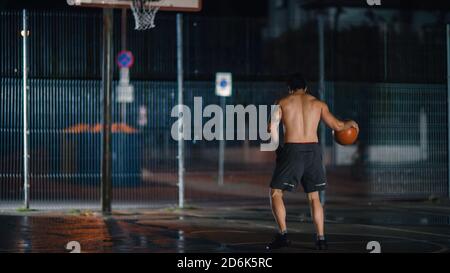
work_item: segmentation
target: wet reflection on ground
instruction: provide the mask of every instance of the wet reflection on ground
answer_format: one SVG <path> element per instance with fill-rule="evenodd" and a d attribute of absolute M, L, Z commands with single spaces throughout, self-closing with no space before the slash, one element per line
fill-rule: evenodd
<path fill-rule="evenodd" d="M 112 216 L 104 217 L 98 213 L 80 214 L 71 214 L 63 212 L 33 212 L 29 213 L 5 212 L 0 216 L 0 252 L 69 252 L 66 248 L 67 242 L 74 241 L 80 242 L 81 252 L 260 252 L 264 252 L 264 246 L 272 237 L 274 230 L 274 224 L 271 213 L 266 205 L 242 207 L 215 207 L 211 206 L 181 211 L 164 209 L 115 211 Z M 376 205 L 359 204 L 355 206 L 331 204 L 326 208 L 327 222 L 326 228 L 330 244 L 330 252 L 368 252 L 366 246 L 369 241 L 379 241 L 383 252 L 448 252 L 450 245 L 450 210 L 449 206 L 400 204 Z M 287 252 L 314 252 L 313 235 L 313 228 L 307 206 L 288 206 L 288 221 L 290 238 L 294 241 L 292 247 L 280 251 Z"/>

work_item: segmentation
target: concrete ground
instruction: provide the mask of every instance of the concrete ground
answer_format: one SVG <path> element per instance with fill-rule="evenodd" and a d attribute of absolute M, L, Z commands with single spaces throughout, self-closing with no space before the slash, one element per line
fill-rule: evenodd
<path fill-rule="evenodd" d="M 255 204 L 199 204 L 184 210 L 169 208 L 129 210 L 117 210 L 110 216 L 104 217 L 98 212 L 89 210 L 20 212 L 13 210 L 0 211 L 0 252 L 67 252 L 66 245 L 71 241 L 80 242 L 81 252 L 231 252 L 265 252 L 264 247 L 274 234 L 274 222 L 268 205 L 263 203 Z M 331 202 L 326 205 L 326 230 L 330 248 L 328 252 L 369 252 L 366 245 L 373 240 L 380 244 L 381 252 L 450 252 L 450 207 L 449 203 L 415 202 L 371 202 L 358 200 L 351 202 Z M 313 229 L 308 208 L 305 203 L 291 202 L 288 206 L 288 229 L 293 245 L 277 252 L 315 252 L 313 242 Z"/>

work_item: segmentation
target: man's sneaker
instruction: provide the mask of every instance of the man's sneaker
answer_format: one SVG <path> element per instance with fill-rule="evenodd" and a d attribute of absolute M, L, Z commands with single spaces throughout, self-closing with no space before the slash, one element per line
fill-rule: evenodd
<path fill-rule="evenodd" d="M 328 246 L 327 241 L 326 239 L 316 239 L 316 250 L 328 250 Z"/>
<path fill-rule="evenodd" d="M 287 234 L 283 234 L 277 233 L 274 238 L 273 241 L 268 244 L 267 243 L 266 250 L 273 250 L 281 248 L 290 246 L 291 243 L 292 242 L 287 239 Z"/>

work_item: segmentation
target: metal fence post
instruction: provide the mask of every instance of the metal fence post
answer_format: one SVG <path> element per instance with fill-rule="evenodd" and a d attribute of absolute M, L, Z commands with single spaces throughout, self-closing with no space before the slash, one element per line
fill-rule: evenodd
<path fill-rule="evenodd" d="M 180 111 L 183 104 L 183 28 L 183 19 L 182 14 L 178 13 L 176 17 L 177 57 L 177 73 L 178 95 L 178 104 Z M 184 146 L 183 131 L 184 129 L 183 118 L 179 121 L 178 136 L 178 186 L 179 192 L 178 194 L 179 208 L 184 208 Z"/>
<path fill-rule="evenodd" d="M 447 143 L 447 154 L 448 158 L 447 171 L 448 172 L 447 176 L 448 198 L 450 198 L 450 24 L 447 24 L 446 30 L 447 56 L 447 111 L 447 120 L 448 124 L 447 131 L 447 138 L 448 136 Z"/>
<path fill-rule="evenodd" d="M 319 38 L 318 36 L 319 42 L 319 90 L 320 100 L 325 101 L 325 66 L 324 43 L 324 22 L 323 15 L 319 13 L 318 18 L 318 32 Z M 325 152 L 326 144 L 325 126 L 322 122 L 320 126 L 320 141 L 323 154 Z M 319 191 L 320 199 L 323 206 L 325 203 L 325 190 Z"/>
<path fill-rule="evenodd" d="M 101 199 L 102 211 L 105 215 L 111 213 L 112 185 L 112 164 L 111 141 L 111 134 L 112 104 L 111 100 L 112 92 L 112 56 L 111 58 L 112 43 L 113 9 L 103 9 L 103 51 L 102 78 L 103 100 L 103 119 L 102 150 L 102 170 L 101 193 Z"/>
<path fill-rule="evenodd" d="M 29 180 L 29 172 L 28 165 L 29 161 L 28 148 L 28 111 L 27 107 L 28 101 L 27 102 L 28 82 L 28 73 L 27 50 L 27 37 L 29 33 L 28 28 L 28 22 L 27 11 L 24 9 L 22 12 L 22 17 L 23 29 L 21 33 L 23 40 L 23 156 L 24 164 L 23 162 L 24 180 L 24 207 L 29 210 L 29 204 L 30 198 L 29 191 L 30 187 Z"/>

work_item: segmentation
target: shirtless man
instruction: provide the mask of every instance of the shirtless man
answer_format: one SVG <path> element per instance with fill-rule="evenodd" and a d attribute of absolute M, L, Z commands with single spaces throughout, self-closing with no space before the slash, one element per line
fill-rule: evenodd
<path fill-rule="evenodd" d="M 284 126 L 284 146 L 277 149 L 277 156 L 276 165 L 271 182 L 271 206 L 274 217 L 278 225 L 279 231 L 272 242 L 267 245 L 268 250 L 289 246 L 290 242 L 287 237 L 286 212 L 283 200 L 283 191 L 293 191 L 300 182 L 307 195 L 316 232 L 316 248 L 320 250 L 328 248 L 324 233 L 324 216 L 323 209 L 318 193 L 326 188 L 326 177 L 322 162 L 322 153 L 317 134 L 318 125 L 321 119 L 333 130 L 338 131 L 354 127 L 359 131 L 358 124 L 354 121 L 341 121 L 333 116 L 325 103 L 308 94 L 306 82 L 301 75 L 296 74 L 288 81 L 289 94 L 279 100 L 277 108 L 272 117 L 268 130 L 271 135 L 272 139 L 278 139 L 278 127 L 281 121 Z"/>

